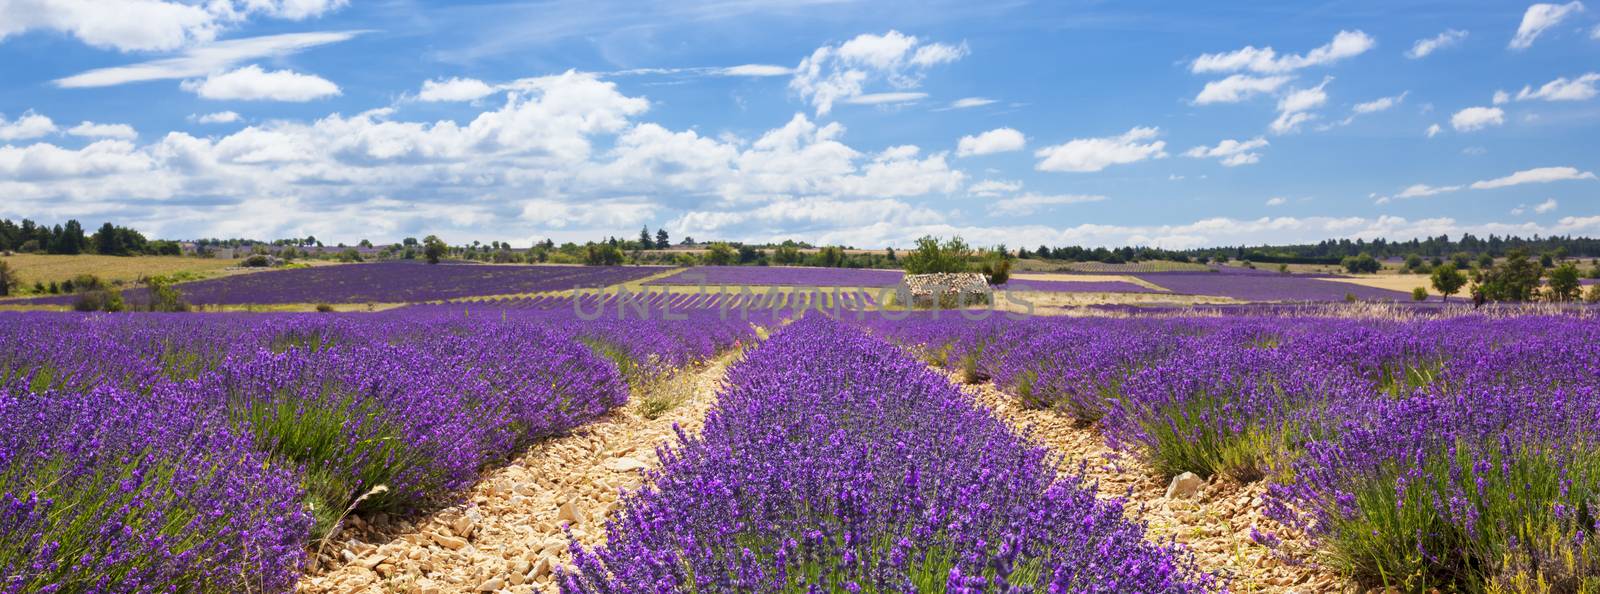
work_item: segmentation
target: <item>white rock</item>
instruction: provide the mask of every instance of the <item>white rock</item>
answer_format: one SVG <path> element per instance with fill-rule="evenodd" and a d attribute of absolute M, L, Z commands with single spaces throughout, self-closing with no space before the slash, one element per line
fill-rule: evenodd
<path fill-rule="evenodd" d="M 650 467 L 645 463 L 633 458 L 625 457 L 609 459 L 605 464 L 606 468 L 616 472 L 625 472 L 642 470 Z"/>
<path fill-rule="evenodd" d="M 1204 484 L 1203 479 L 1191 472 L 1185 472 L 1174 477 L 1166 490 L 1165 497 L 1169 499 L 1186 499 L 1195 496 Z"/>

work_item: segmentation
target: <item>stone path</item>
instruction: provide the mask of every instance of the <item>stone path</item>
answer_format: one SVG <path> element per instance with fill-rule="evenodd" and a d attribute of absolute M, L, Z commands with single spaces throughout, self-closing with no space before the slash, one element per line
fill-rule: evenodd
<path fill-rule="evenodd" d="M 1333 573 L 1300 563 L 1286 562 L 1279 555 L 1250 539 L 1251 528 L 1282 535 L 1282 527 L 1262 514 L 1266 486 L 1260 482 L 1244 485 L 1216 477 L 1188 497 L 1167 497 L 1169 482 L 1140 462 L 1118 454 L 1105 445 L 1103 437 L 1092 428 L 1075 427 L 1067 417 L 1050 411 L 1022 409 L 1016 397 L 1003 393 L 990 383 L 962 386 L 979 403 L 1016 428 L 1026 432 L 1062 457 L 1061 474 L 1078 473 L 1080 466 L 1090 481 L 1098 482 L 1100 493 L 1106 497 L 1126 497 L 1129 516 L 1147 523 L 1152 540 L 1174 539 L 1195 554 L 1202 568 L 1225 579 L 1232 593 L 1289 593 L 1304 594 L 1346 591 L 1343 579 Z M 958 375 L 951 374 L 952 382 L 961 383 Z"/>
<path fill-rule="evenodd" d="M 604 518 L 618 503 L 618 489 L 635 489 L 643 483 L 643 470 L 657 466 L 656 445 L 675 441 L 674 423 L 691 433 L 698 432 L 720 386 L 727 365 L 738 355 L 735 351 L 699 369 L 681 372 L 669 388 L 681 396 L 676 406 L 652 420 L 642 417 L 638 400 L 563 437 L 541 442 L 505 467 L 490 471 L 470 492 L 463 503 L 411 521 L 393 521 L 378 515 L 369 522 L 358 519 L 323 554 L 330 557 L 320 571 L 301 579 L 298 593 L 387 593 L 432 594 L 475 592 L 555 593 L 554 568 L 571 563 L 561 526 L 570 523 L 574 535 L 587 546 L 604 542 Z"/>

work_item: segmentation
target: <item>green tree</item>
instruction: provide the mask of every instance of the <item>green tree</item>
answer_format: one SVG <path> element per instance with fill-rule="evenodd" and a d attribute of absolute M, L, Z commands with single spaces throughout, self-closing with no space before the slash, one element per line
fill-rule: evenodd
<path fill-rule="evenodd" d="M 891 247 L 886 249 L 886 259 L 891 262 L 896 262 L 897 258 L 895 250 Z M 1600 267 L 1597 267 L 1597 270 L 1600 270 Z"/>
<path fill-rule="evenodd" d="M 173 279 L 163 276 L 156 276 L 146 280 L 146 284 L 149 294 L 149 301 L 146 305 L 147 310 L 153 312 L 166 312 L 171 313 L 189 311 L 189 305 L 183 298 L 180 292 L 175 288 Z"/>
<path fill-rule="evenodd" d="M 639 249 L 648 250 L 655 247 L 655 243 L 652 239 L 647 226 L 646 226 L 641 229 L 638 241 L 639 245 Z"/>
<path fill-rule="evenodd" d="M 655 235 L 655 248 L 659 250 L 665 250 L 671 247 L 668 232 L 664 229 L 658 229 Z"/>
<path fill-rule="evenodd" d="M 622 264 L 624 257 L 622 250 L 617 246 L 606 243 L 590 243 L 585 247 L 584 260 L 587 265 L 596 266 L 612 266 Z"/>
<path fill-rule="evenodd" d="M 916 247 L 900 259 L 906 274 L 956 273 L 969 271 L 972 251 L 960 237 L 952 237 L 942 242 L 934 236 L 924 236 L 916 241 Z"/>
<path fill-rule="evenodd" d="M 1464 270 L 1472 267 L 1472 260 L 1470 254 L 1466 252 L 1456 252 L 1450 256 L 1451 263 L 1459 270 Z"/>
<path fill-rule="evenodd" d="M 1382 264 L 1374 258 L 1369 253 L 1363 253 L 1357 256 L 1346 257 L 1341 261 L 1342 266 L 1349 272 L 1353 274 L 1368 273 L 1378 273 L 1382 268 Z"/>
<path fill-rule="evenodd" d="M 1419 254 L 1410 254 L 1405 259 L 1405 269 L 1407 272 L 1420 273 L 1424 271 L 1424 260 Z"/>
<path fill-rule="evenodd" d="M 447 254 L 448 250 L 448 245 L 442 240 L 434 235 L 429 235 L 423 241 L 424 255 L 429 264 L 438 264 L 441 258 Z"/>
<path fill-rule="evenodd" d="M 9 296 L 19 289 L 20 282 L 16 274 L 5 260 L 0 260 L 0 297 Z"/>
<path fill-rule="evenodd" d="M 1587 303 L 1600 303 L 1600 284 L 1596 284 L 1594 285 L 1590 285 L 1586 292 L 1584 298 Z"/>
<path fill-rule="evenodd" d="M 1425 287 L 1416 287 L 1412 290 L 1411 295 L 1413 300 L 1419 302 L 1427 301 L 1428 293 Z"/>
<path fill-rule="evenodd" d="M 1543 270 L 1536 261 L 1530 260 L 1526 252 L 1519 250 L 1511 250 L 1504 260 L 1482 271 L 1479 289 L 1485 299 L 1496 301 L 1528 301 L 1532 299 L 1539 288 Z"/>
<path fill-rule="evenodd" d="M 990 285 L 1002 285 L 1008 281 L 1012 264 L 1010 255 L 1002 247 L 985 253 L 980 266 L 980 271 Z"/>
<path fill-rule="evenodd" d="M 1458 269 L 1454 263 L 1446 263 L 1434 268 L 1431 277 L 1431 285 L 1443 296 L 1443 300 L 1447 302 L 1450 295 L 1457 293 L 1467 282 L 1465 275 Z"/>
<path fill-rule="evenodd" d="M 796 247 L 788 245 L 782 245 L 775 249 L 771 258 L 772 262 L 779 265 L 792 265 L 800 263 L 803 259 L 802 255 Z"/>
<path fill-rule="evenodd" d="M 1477 260 L 1477 267 L 1480 269 L 1486 270 L 1495 265 L 1495 257 L 1487 252 L 1479 256 Z"/>
<path fill-rule="evenodd" d="M 723 266 L 732 264 L 735 262 L 737 255 L 735 251 L 728 243 L 718 242 L 710 245 L 703 257 L 704 261 L 707 265 L 714 265 Z"/>
<path fill-rule="evenodd" d="M 1579 270 L 1576 265 L 1570 262 L 1565 262 L 1550 271 L 1548 283 L 1551 298 L 1555 301 L 1564 302 L 1578 300 L 1581 290 Z"/>

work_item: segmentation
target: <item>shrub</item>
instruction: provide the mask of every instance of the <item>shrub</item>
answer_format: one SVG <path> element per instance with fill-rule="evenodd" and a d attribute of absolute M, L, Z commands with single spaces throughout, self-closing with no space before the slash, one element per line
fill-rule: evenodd
<path fill-rule="evenodd" d="M 1458 292 L 1466 284 L 1467 280 L 1454 263 L 1446 263 L 1435 267 L 1430 278 L 1432 286 L 1442 295 L 1444 301 L 1448 301 L 1449 296 Z"/>
<path fill-rule="evenodd" d="M 0 297 L 8 296 L 17 291 L 20 285 L 20 281 L 17 275 L 6 261 L 0 259 Z"/>
<path fill-rule="evenodd" d="M 1596 284 L 1594 285 L 1590 285 L 1585 294 L 1584 298 L 1587 303 L 1600 303 L 1600 284 Z"/>
<path fill-rule="evenodd" d="M 1376 273 L 1382 270 L 1382 264 L 1370 255 L 1363 253 L 1357 256 L 1346 257 L 1341 261 L 1341 265 L 1349 272 L 1354 274 L 1359 273 Z"/>
<path fill-rule="evenodd" d="M 1423 287 L 1415 287 L 1411 292 L 1412 301 L 1421 302 L 1426 301 L 1429 295 L 1427 289 Z"/>
<path fill-rule="evenodd" d="M 1552 301 L 1564 302 L 1577 300 L 1581 294 L 1582 287 L 1580 283 L 1579 271 L 1576 265 L 1567 261 L 1549 272 L 1548 287 Z"/>
<path fill-rule="evenodd" d="M 315 307 L 315 311 L 321 313 L 330 313 L 336 311 L 332 305 L 325 303 L 318 303 Z"/>
<path fill-rule="evenodd" d="M 926 236 L 917 240 L 915 249 L 900 258 L 906 274 L 956 273 L 967 272 L 970 268 L 971 250 L 960 237 L 952 237 L 942 242 L 933 236 Z"/>
<path fill-rule="evenodd" d="M 254 268 L 269 267 L 271 264 L 271 260 L 269 256 L 259 254 L 246 257 L 240 264 L 240 266 Z"/>
<path fill-rule="evenodd" d="M 72 306 L 75 311 L 82 312 L 116 312 L 123 311 L 125 307 L 121 293 L 115 290 L 105 289 L 97 289 L 80 292 L 74 300 Z"/>

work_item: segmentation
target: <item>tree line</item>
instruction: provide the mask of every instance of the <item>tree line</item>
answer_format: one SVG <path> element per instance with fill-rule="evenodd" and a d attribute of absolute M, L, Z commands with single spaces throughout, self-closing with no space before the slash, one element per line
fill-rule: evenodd
<path fill-rule="evenodd" d="M 17 222 L 0 218 L 0 252 L 12 252 L 58 254 L 62 255 L 95 254 L 123 256 L 132 255 L 179 255 L 180 247 L 175 241 L 149 240 L 138 231 L 106 222 L 93 235 L 88 235 L 79 221 L 70 219 L 63 224 L 44 225 L 25 218 Z"/>

